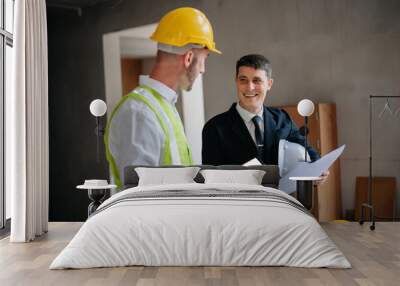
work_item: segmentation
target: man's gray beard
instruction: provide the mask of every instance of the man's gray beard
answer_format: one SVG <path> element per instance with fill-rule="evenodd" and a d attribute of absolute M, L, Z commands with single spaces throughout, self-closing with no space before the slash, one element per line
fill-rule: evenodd
<path fill-rule="evenodd" d="M 192 74 L 194 67 L 197 63 L 198 59 L 195 57 L 193 60 L 193 61 L 189 67 L 188 68 L 186 75 L 187 83 L 188 81 L 189 85 L 186 89 L 187 92 L 191 91 L 194 83 L 196 79 L 199 75 L 199 74 L 191 80 L 192 78 Z"/>
<path fill-rule="evenodd" d="M 190 92 L 192 90 L 193 84 L 193 83 L 189 85 L 186 89 L 187 92 Z"/>
<path fill-rule="evenodd" d="M 184 91 L 188 92 L 192 89 L 192 85 L 194 84 L 190 84 L 189 80 L 185 74 L 185 76 L 186 78 L 181 80 L 180 87 L 181 90 Z"/>
<path fill-rule="evenodd" d="M 192 82 L 191 79 L 191 75 L 190 77 L 191 70 L 188 70 L 185 76 L 186 77 L 184 81 L 185 84 L 187 84 L 187 87 L 181 88 L 184 90 L 188 92 L 192 90 L 193 85 L 195 81 L 195 78 Z"/>

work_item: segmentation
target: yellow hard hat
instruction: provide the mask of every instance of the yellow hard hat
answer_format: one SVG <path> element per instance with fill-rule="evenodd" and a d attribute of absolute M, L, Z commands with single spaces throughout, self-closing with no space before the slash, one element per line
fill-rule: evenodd
<path fill-rule="evenodd" d="M 166 14 L 160 21 L 155 31 L 150 38 L 156 42 L 168 45 L 180 47 L 190 44 L 197 44 L 202 45 L 211 51 L 221 54 L 221 52 L 215 48 L 215 45 L 212 26 L 205 15 L 200 11 L 196 9 L 188 7 L 184 7 L 173 10 Z"/>

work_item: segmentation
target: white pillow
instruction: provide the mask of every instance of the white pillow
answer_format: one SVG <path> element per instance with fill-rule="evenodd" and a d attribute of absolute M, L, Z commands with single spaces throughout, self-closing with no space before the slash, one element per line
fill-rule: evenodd
<path fill-rule="evenodd" d="M 139 178 L 138 186 L 154 185 L 177 184 L 191 183 L 195 183 L 193 179 L 195 178 L 200 169 L 199 167 L 192 167 L 170 168 L 155 168 L 139 167 L 134 169 L 137 173 Z"/>
<path fill-rule="evenodd" d="M 200 171 L 205 180 L 205 183 L 231 183 L 244 184 L 257 185 L 261 185 L 263 177 L 266 172 L 262 170 L 219 170 L 211 169 L 209 170 L 204 170 Z"/>

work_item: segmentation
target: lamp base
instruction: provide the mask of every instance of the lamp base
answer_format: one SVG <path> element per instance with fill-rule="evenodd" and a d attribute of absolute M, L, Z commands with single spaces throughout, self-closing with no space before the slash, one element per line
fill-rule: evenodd
<path fill-rule="evenodd" d="M 298 200 L 304 205 L 305 209 L 306 207 L 309 211 L 312 207 L 313 189 L 313 181 L 311 180 L 298 180 L 296 182 L 297 192 L 297 196 Z"/>
<path fill-rule="evenodd" d="M 88 195 L 91 202 L 88 207 L 88 218 L 93 212 L 94 213 L 104 200 L 106 196 L 106 190 L 104 189 L 88 189 Z"/>

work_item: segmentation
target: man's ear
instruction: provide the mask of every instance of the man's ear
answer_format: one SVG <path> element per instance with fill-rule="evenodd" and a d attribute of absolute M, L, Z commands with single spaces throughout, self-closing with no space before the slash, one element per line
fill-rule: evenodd
<path fill-rule="evenodd" d="M 269 91 L 272 87 L 273 83 L 273 79 L 272 78 L 267 80 L 268 86 L 267 90 Z"/>
<path fill-rule="evenodd" d="M 194 53 L 193 50 L 191 50 L 187 51 L 184 55 L 184 64 L 185 68 L 188 68 L 192 62 L 194 57 Z"/>

